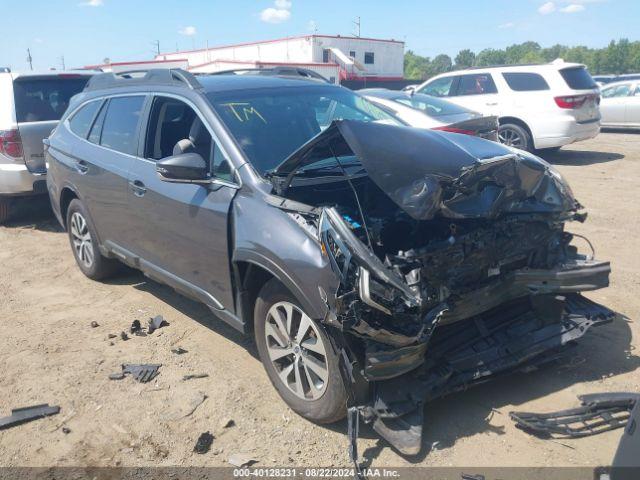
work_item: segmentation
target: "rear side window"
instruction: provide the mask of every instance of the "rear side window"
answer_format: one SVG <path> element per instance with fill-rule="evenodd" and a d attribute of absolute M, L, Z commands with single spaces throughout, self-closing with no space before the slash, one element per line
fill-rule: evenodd
<path fill-rule="evenodd" d="M 534 73 L 518 72 L 502 73 L 506 82 L 511 89 L 515 91 L 538 91 L 549 90 L 549 86 L 545 80 L 541 75 Z"/>
<path fill-rule="evenodd" d="M 126 154 L 135 155 L 137 148 L 137 129 L 141 112 L 145 98 L 144 96 L 130 96 L 128 97 L 115 97 L 110 100 L 106 113 L 100 141 L 100 145 Z"/>
<path fill-rule="evenodd" d="M 88 81 L 88 77 L 72 77 L 68 78 L 58 76 L 54 77 L 17 78 L 14 82 L 14 96 L 17 122 L 21 123 L 26 122 L 53 121 L 59 120 L 67 109 L 71 97 L 80 92 Z"/>
<path fill-rule="evenodd" d="M 559 72 L 567 84 L 571 89 L 578 90 L 592 89 L 597 87 L 597 86 L 592 77 L 584 67 L 572 67 L 574 68 L 561 69 Z"/>
<path fill-rule="evenodd" d="M 486 73 L 482 74 L 464 75 L 460 76 L 460 80 L 457 95 L 470 95 L 493 94 L 497 93 L 497 88 L 490 74 Z"/>
<path fill-rule="evenodd" d="M 86 138 L 88 134 L 96 114 L 101 103 L 101 101 L 93 101 L 80 108 L 73 116 L 69 122 L 70 129 L 77 135 L 83 138 Z"/>

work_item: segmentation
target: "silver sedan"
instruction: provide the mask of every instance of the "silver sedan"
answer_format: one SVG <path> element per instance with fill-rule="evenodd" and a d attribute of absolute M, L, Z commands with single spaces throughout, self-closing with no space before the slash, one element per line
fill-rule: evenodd
<path fill-rule="evenodd" d="M 601 91 L 602 97 L 600 107 L 602 117 L 601 122 L 602 127 L 629 128 L 640 128 L 640 80 L 633 81 L 623 81 L 607 84 Z"/>

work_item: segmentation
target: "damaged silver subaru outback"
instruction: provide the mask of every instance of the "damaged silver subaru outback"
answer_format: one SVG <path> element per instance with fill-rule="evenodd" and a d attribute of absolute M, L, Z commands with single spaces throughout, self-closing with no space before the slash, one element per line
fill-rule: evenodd
<path fill-rule="evenodd" d="M 612 320 L 614 312 L 583 297 L 581 292 L 607 287 L 611 265 L 579 252 L 576 243 L 591 244 L 565 230 L 567 223 L 587 218 L 566 182 L 554 168 L 534 155 L 470 136 L 408 128 L 349 90 L 313 81 L 278 77 L 226 75 L 193 77 L 182 71 L 149 72 L 142 78 L 119 78 L 109 74 L 93 77 L 84 93 L 77 97 L 48 143 L 49 191 L 57 218 L 67 227 L 73 252 L 82 271 L 95 280 L 112 273 L 115 260 L 124 262 L 208 305 L 218 316 L 243 332 L 253 331 L 262 362 L 273 385 L 290 408 L 317 423 L 335 422 L 353 410 L 404 455 L 420 451 L 425 403 L 497 375 L 529 369 L 558 358 L 565 345 L 583 336 L 591 327 Z"/>

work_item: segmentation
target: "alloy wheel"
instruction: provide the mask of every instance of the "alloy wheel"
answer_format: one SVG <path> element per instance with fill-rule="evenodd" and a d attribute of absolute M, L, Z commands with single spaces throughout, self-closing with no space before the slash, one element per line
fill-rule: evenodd
<path fill-rule="evenodd" d="M 70 228 L 73 244 L 77 258 L 86 268 L 91 268 L 94 262 L 95 255 L 91 236 L 86 219 L 78 212 L 74 212 L 71 217 Z"/>
<path fill-rule="evenodd" d="M 515 130 L 509 128 L 499 129 L 498 137 L 499 136 L 500 143 L 504 144 L 508 146 L 519 148 L 523 148 L 525 143 L 524 139 L 520 133 Z"/>
<path fill-rule="evenodd" d="M 308 401 L 319 399 L 324 393 L 327 386 L 329 374 L 326 349 L 317 327 L 314 323 L 305 313 L 292 303 L 286 301 L 282 301 L 273 305 L 268 311 L 265 326 L 265 333 L 267 350 L 271 361 L 281 382 L 293 393 L 300 398 Z"/>

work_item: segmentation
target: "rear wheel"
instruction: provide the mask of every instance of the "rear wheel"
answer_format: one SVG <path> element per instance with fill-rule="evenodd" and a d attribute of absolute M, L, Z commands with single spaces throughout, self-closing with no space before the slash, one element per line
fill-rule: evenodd
<path fill-rule="evenodd" d="M 8 199 L 4 199 L 0 198 L 0 224 L 2 224 L 8 220 L 10 215 L 10 202 Z"/>
<path fill-rule="evenodd" d="M 263 287 L 256 302 L 255 311 L 255 338 L 261 360 L 272 383 L 284 401 L 296 412 L 309 420 L 319 423 L 331 423 L 339 420 L 345 416 L 347 397 L 345 388 L 339 368 L 339 358 L 323 327 L 314 321 L 304 312 L 295 299 L 281 283 L 273 278 Z"/>
<path fill-rule="evenodd" d="M 498 131 L 499 142 L 508 146 L 530 151 L 533 149 L 533 143 L 528 131 L 519 125 L 511 123 L 505 123 L 507 124 L 500 125 Z"/>
<path fill-rule="evenodd" d="M 88 277 L 94 280 L 101 280 L 113 275 L 120 268 L 120 263 L 116 260 L 107 258 L 102 255 L 98 247 L 97 238 L 95 231 L 84 206 L 78 199 L 73 199 L 69 205 L 67 213 L 66 224 L 70 242 L 76 262 L 81 271 Z"/>

